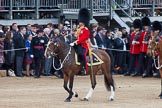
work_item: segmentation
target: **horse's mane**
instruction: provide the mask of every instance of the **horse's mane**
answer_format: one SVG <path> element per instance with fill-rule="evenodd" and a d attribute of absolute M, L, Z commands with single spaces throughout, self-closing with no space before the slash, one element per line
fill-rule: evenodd
<path fill-rule="evenodd" d="M 63 38 L 65 37 L 61 35 L 57 37 L 53 40 L 56 40 L 64 44 L 65 44 L 65 45 L 70 47 L 70 45 L 68 43 L 64 42 Z"/>
<path fill-rule="evenodd" d="M 64 52 L 70 49 L 70 47 L 71 47 L 71 51 L 74 51 L 75 53 L 75 51 L 74 47 L 72 47 L 67 43 L 62 39 L 65 37 L 61 36 L 59 36 L 57 37 L 53 40 L 59 42 L 61 46 L 60 47 L 60 51 L 63 52 Z"/>

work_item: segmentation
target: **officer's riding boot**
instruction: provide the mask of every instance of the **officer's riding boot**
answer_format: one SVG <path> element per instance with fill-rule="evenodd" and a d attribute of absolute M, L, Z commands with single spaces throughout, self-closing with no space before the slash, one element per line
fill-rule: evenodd
<path fill-rule="evenodd" d="M 84 59 L 82 59 L 81 64 L 82 67 L 81 74 L 86 75 L 86 63 Z"/>
<path fill-rule="evenodd" d="M 125 74 L 124 72 L 124 76 L 130 76 L 130 72 L 126 72 Z"/>
<path fill-rule="evenodd" d="M 83 75 L 86 75 L 86 70 L 84 66 L 83 65 L 81 72 Z"/>

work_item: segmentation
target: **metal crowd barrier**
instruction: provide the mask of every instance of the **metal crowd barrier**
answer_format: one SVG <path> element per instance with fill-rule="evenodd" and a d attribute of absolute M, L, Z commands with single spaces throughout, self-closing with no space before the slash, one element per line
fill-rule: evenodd
<path fill-rule="evenodd" d="M 5 8 L 9 8 L 11 6 L 14 8 L 18 9 L 18 10 L 23 7 L 24 9 L 28 8 L 32 8 L 37 6 L 37 5 L 40 7 L 57 7 L 60 2 L 61 4 L 61 0 L 0 0 L 0 8 L 3 8 L 1 7 Z M 38 1 L 38 4 L 37 3 Z"/>
<path fill-rule="evenodd" d="M 91 9 L 91 6 L 93 6 L 93 11 L 96 12 L 108 12 L 109 10 L 109 0 L 64 0 L 60 5 L 59 3 L 60 8 L 62 5 L 62 8 L 66 11 L 72 12 L 77 11 L 81 8 L 85 7 L 89 9 Z"/>
<path fill-rule="evenodd" d="M 148 6 L 149 7 L 153 5 L 153 3 L 151 2 L 155 1 L 155 6 L 157 7 L 161 7 L 162 5 L 162 0 L 114 0 L 121 6 L 129 7 L 128 6 L 128 5 L 132 7 L 133 6 L 134 7 L 140 6 L 143 7 L 141 6 L 146 7 Z"/>
<path fill-rule="evenodd" d="M 32 7 L 36 6 L 35 3 L 36 5 L 36 1 L 34 0 L 12 0 L 12 6 L 15 7 Z"/>
<path fill-rule="evenodd" d="M 0 7 L 3 8 L 8 8 L 10 5 L 10 0 L 0 0 Z"/>
<path fill-rule="evenodd" d="M 40 0 L 40 7 L 57 7 L 58 5 L 61 1 L 62 0 Z"/>
<path fill-rule="evenodd" d="M 133 4 L 136 5 L 137 4 L 143 6 L 152 6 L 152 2 L 155 1 L 155 6 L 157 7 L 161 5 L 162 7 L 162 0 L 133 0 Z"/>
<path fill-rule="evenodd" d="M 109 8 L 109 0 L 0 0 L 0 7 L 5 7 L 3 8 L 10 7 L 10 3 L 12 3 L 12 7 L 36 7 L 36 5 L 40 5 L 38 6 L 41 7 L 53 7 L 62 6 L 64 10 L 65 9 L 80 9 L 81 7 L 85 7 L 90 9 L 91 4 L 93 4 L 93 8 L 95 12 L 96 11 L 102 10 L 107 11 Z M 152 1 L 155 1 L 155 6 L 158 7 L 162 7 L 162 0 L 114 0 L 121 6 L 128 6 L 128 4 L 133 6 L 135 7 L 136 5 L 143 6 L 152 6 Z M 37 3 L 38 1 L 38 4 Z"/>

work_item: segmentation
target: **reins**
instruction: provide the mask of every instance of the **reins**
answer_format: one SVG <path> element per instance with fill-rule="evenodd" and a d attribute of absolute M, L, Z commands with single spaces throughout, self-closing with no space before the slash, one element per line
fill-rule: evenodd
<path fill-rule="evenodd" d="M 162 65 L 161 66 L 159 61 L 159 56 L 157 56 L 157 58 L 155 58 L 155 55 L 154 55 L 155 49 L 153 49 L 151 47 L 152 51 L 151 51 L 153 56 L 153 60 L 154 60 L 154 65 L 156 69 L 161 69 L 162 68 Z M 156 64 L 156 59 L 158 60 L 158 64 Z M 157 46 L 158 43 L 157 42 L 155 42 L 156 43 L 156 46 L 155 47 Z M 160 66 L 159 65 L 160 65 Z"/>
<path fill-rule="evenodd" d="M 71 53 L 71 46 L 67 54 L 61 63 L 61 59 L 59 60 L 60 64 L 60 67 L 58 68 L 56 68 L 54 63 L 55 59 L 55 56 L 53 59 L 53 67 L 55 70 L 59 70 L 62 69 L 63 65 L 65 62 L 65 61 L 69 59 L 70 58 L 68 58 Z M 58 54 L 57 53 L 57 55 L 58 55 Z"/>
<path fill-rule="evenodd" d="M 154 56 L 154 65 L 156 69 L 158 69 L 162 68 L 162 65 L 160 65 L 159 60 L 159 55 L 157 58 L 158 62 L 159 63 L 157 64 L 161 66 L 157 66 L 156 63 L 156 58 Z"/>
<path fill-rule="evenodd" d="M 52 54 L 53 57 L 53 67 L 55 70 L 59 70 L 62 69 L 65 62 L 65 61 L 69 59 L 69 55 L 71 54 L 71 45 L 70 47 L 65 49 L 62 51 L 57 53 L 53 52 L 54 51 L 50 48 L 48 47 L 46 48 L 52 52 L 51 56 Z M 66 51 L 69 50 L 62 62 L 61 63 L 61 59 L 59 59 L 59 63 L 60 65 L 57 69 L 55 66 L 55 57 L 58 57 L 56 56 Z M 59 39 L 61 37 L 58 37 L 54 39 Z M 55 43 L 54 42 L 54 44 L 55 44 Z"/>

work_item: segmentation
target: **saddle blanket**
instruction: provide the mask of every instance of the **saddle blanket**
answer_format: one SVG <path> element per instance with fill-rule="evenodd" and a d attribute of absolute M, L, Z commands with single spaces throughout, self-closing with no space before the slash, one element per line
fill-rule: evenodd
<path fill-rule="evenodd" d="M 97 65 L 104 63 L 96 54 L 92 52 L 92 66 Z M 80 62 L 78 57 L 76 53 L 75 54 L 75 61 L 77 65 L 80 65 Z M 88 66 L 91 66 L 91 60 L 89 56 L 86 56 L 86 59 L 88 63 Z"/>

